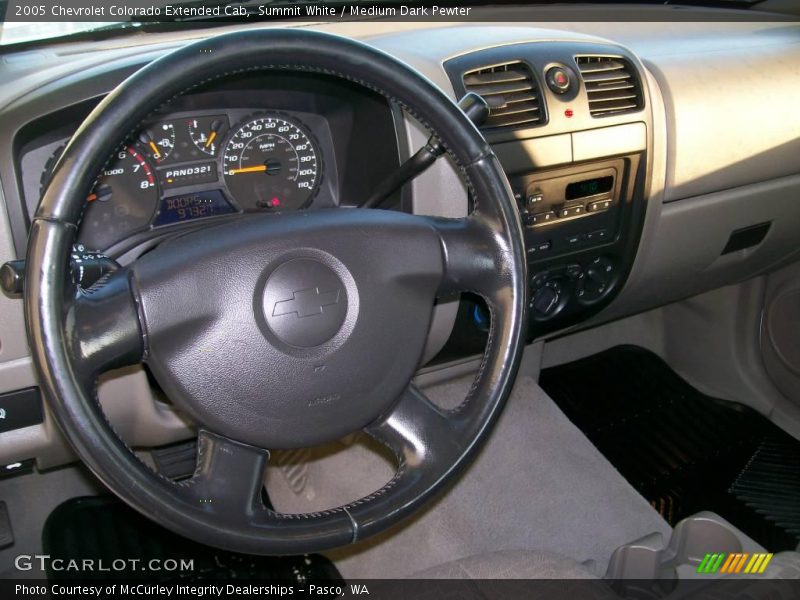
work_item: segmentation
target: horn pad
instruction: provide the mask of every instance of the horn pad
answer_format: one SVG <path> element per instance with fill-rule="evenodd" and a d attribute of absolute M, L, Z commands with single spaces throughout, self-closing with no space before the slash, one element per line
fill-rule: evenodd
<path fill-rule="evenodd" d="M 263 294 L 263 308 L 266 325 L 274 336 L 288 345 L 303 348 L 311 348 L 319 346 L 331 339 L 340 329 L 347 314 L 348 296 L 343 282 L 331 268 L 314 259 L 293 259 L 281 265 L 268 277 Z"/>

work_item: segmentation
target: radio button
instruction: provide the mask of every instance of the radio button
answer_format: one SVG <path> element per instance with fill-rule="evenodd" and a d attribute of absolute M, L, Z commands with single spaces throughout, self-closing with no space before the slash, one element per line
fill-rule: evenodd
<path fill-rule="evenodd" d="M 532 256 L 547 252 L 552 249 L 552 242 L 548 240 L 543 242 L 538 242 L 534 244 L 527 248 L 527 252 L 528 256 Z"/>
<path fill-rule="evenodd" d="M 605 241 L 609 238 L 609 233 L 607 229 L 602 229 L 587 234 L 586 237 L 587 242 L 594 243 Z"/>
<path fill-rule="evenodd" d="M 588 212 L 596 212 L 609 209 L 613 202 L 611 199 L 602 200 L 590 203 L 588 206 Z"/>
<path fill-rule="evenodd" d="M 543 193 L 530 193 L 526 198 L 526 208 L 532 208 L 543 201 Z"/>
<path fill-rule="evenodd" d="M 556 216 L 555 212 L 551 211 L 539 213 L 533 215 L 533 219 L 532 221 L 534 225 L 537 225 L 550 222 L 555 220 Z"/>
<path fill-rule="evenodd" d="M 566 218 L 571 217 L 578 216 L 584 213 L 584 208 L 581 204 L 576 206 L 568 207 L 562 209 L 558 215 L 562 218 Z"/>

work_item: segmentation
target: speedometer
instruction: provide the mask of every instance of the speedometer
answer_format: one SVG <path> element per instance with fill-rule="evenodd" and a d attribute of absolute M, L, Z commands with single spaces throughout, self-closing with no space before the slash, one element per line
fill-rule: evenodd
<path fill-rule="evenodd" d="M 295 119 L 282 114 L 270 114 L 254 118 L 239 126 L 230 137 L 224 150 L 223 163 L 225 183 L 231 193 L 244 210 L 292 210 L 306 207 L 319 187 L 321 176 L 321 161 L 315 141 L 302 123 Z"/>

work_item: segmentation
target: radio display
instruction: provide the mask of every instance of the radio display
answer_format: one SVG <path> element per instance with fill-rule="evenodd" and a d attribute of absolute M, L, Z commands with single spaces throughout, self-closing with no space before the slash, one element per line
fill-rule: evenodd
<path fill-rule="evenodd" d="M 612 190 L 614 183 L 614 178 L 611 174 L 607 176 L 584 180 L 570 183 L 566 186 L 565 199 L 570 200 L 582 198 L 608 192 Z"/>

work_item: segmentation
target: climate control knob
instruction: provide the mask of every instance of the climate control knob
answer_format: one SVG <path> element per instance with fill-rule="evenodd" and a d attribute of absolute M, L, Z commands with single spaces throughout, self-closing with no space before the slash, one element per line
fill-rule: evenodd
<path fill-rule="evenodd" d="M 550 280 L 534 291 L 529 307 L 534 311 L 538 317 L 549 317 L 556 313 L 562 303 L 563 295 L 563 289 L 559 282 L 555 280 Z"/>
<path fill-rule="evenodd" d="M 579 301 L 590 303 L 600 299 L 608 292 L 616 276 L 616 268 L 614 263 L 609 257 L 597 257 L 590 262 L 584 269 L 584 276 L 580 281 L 576 294 Z"/>

